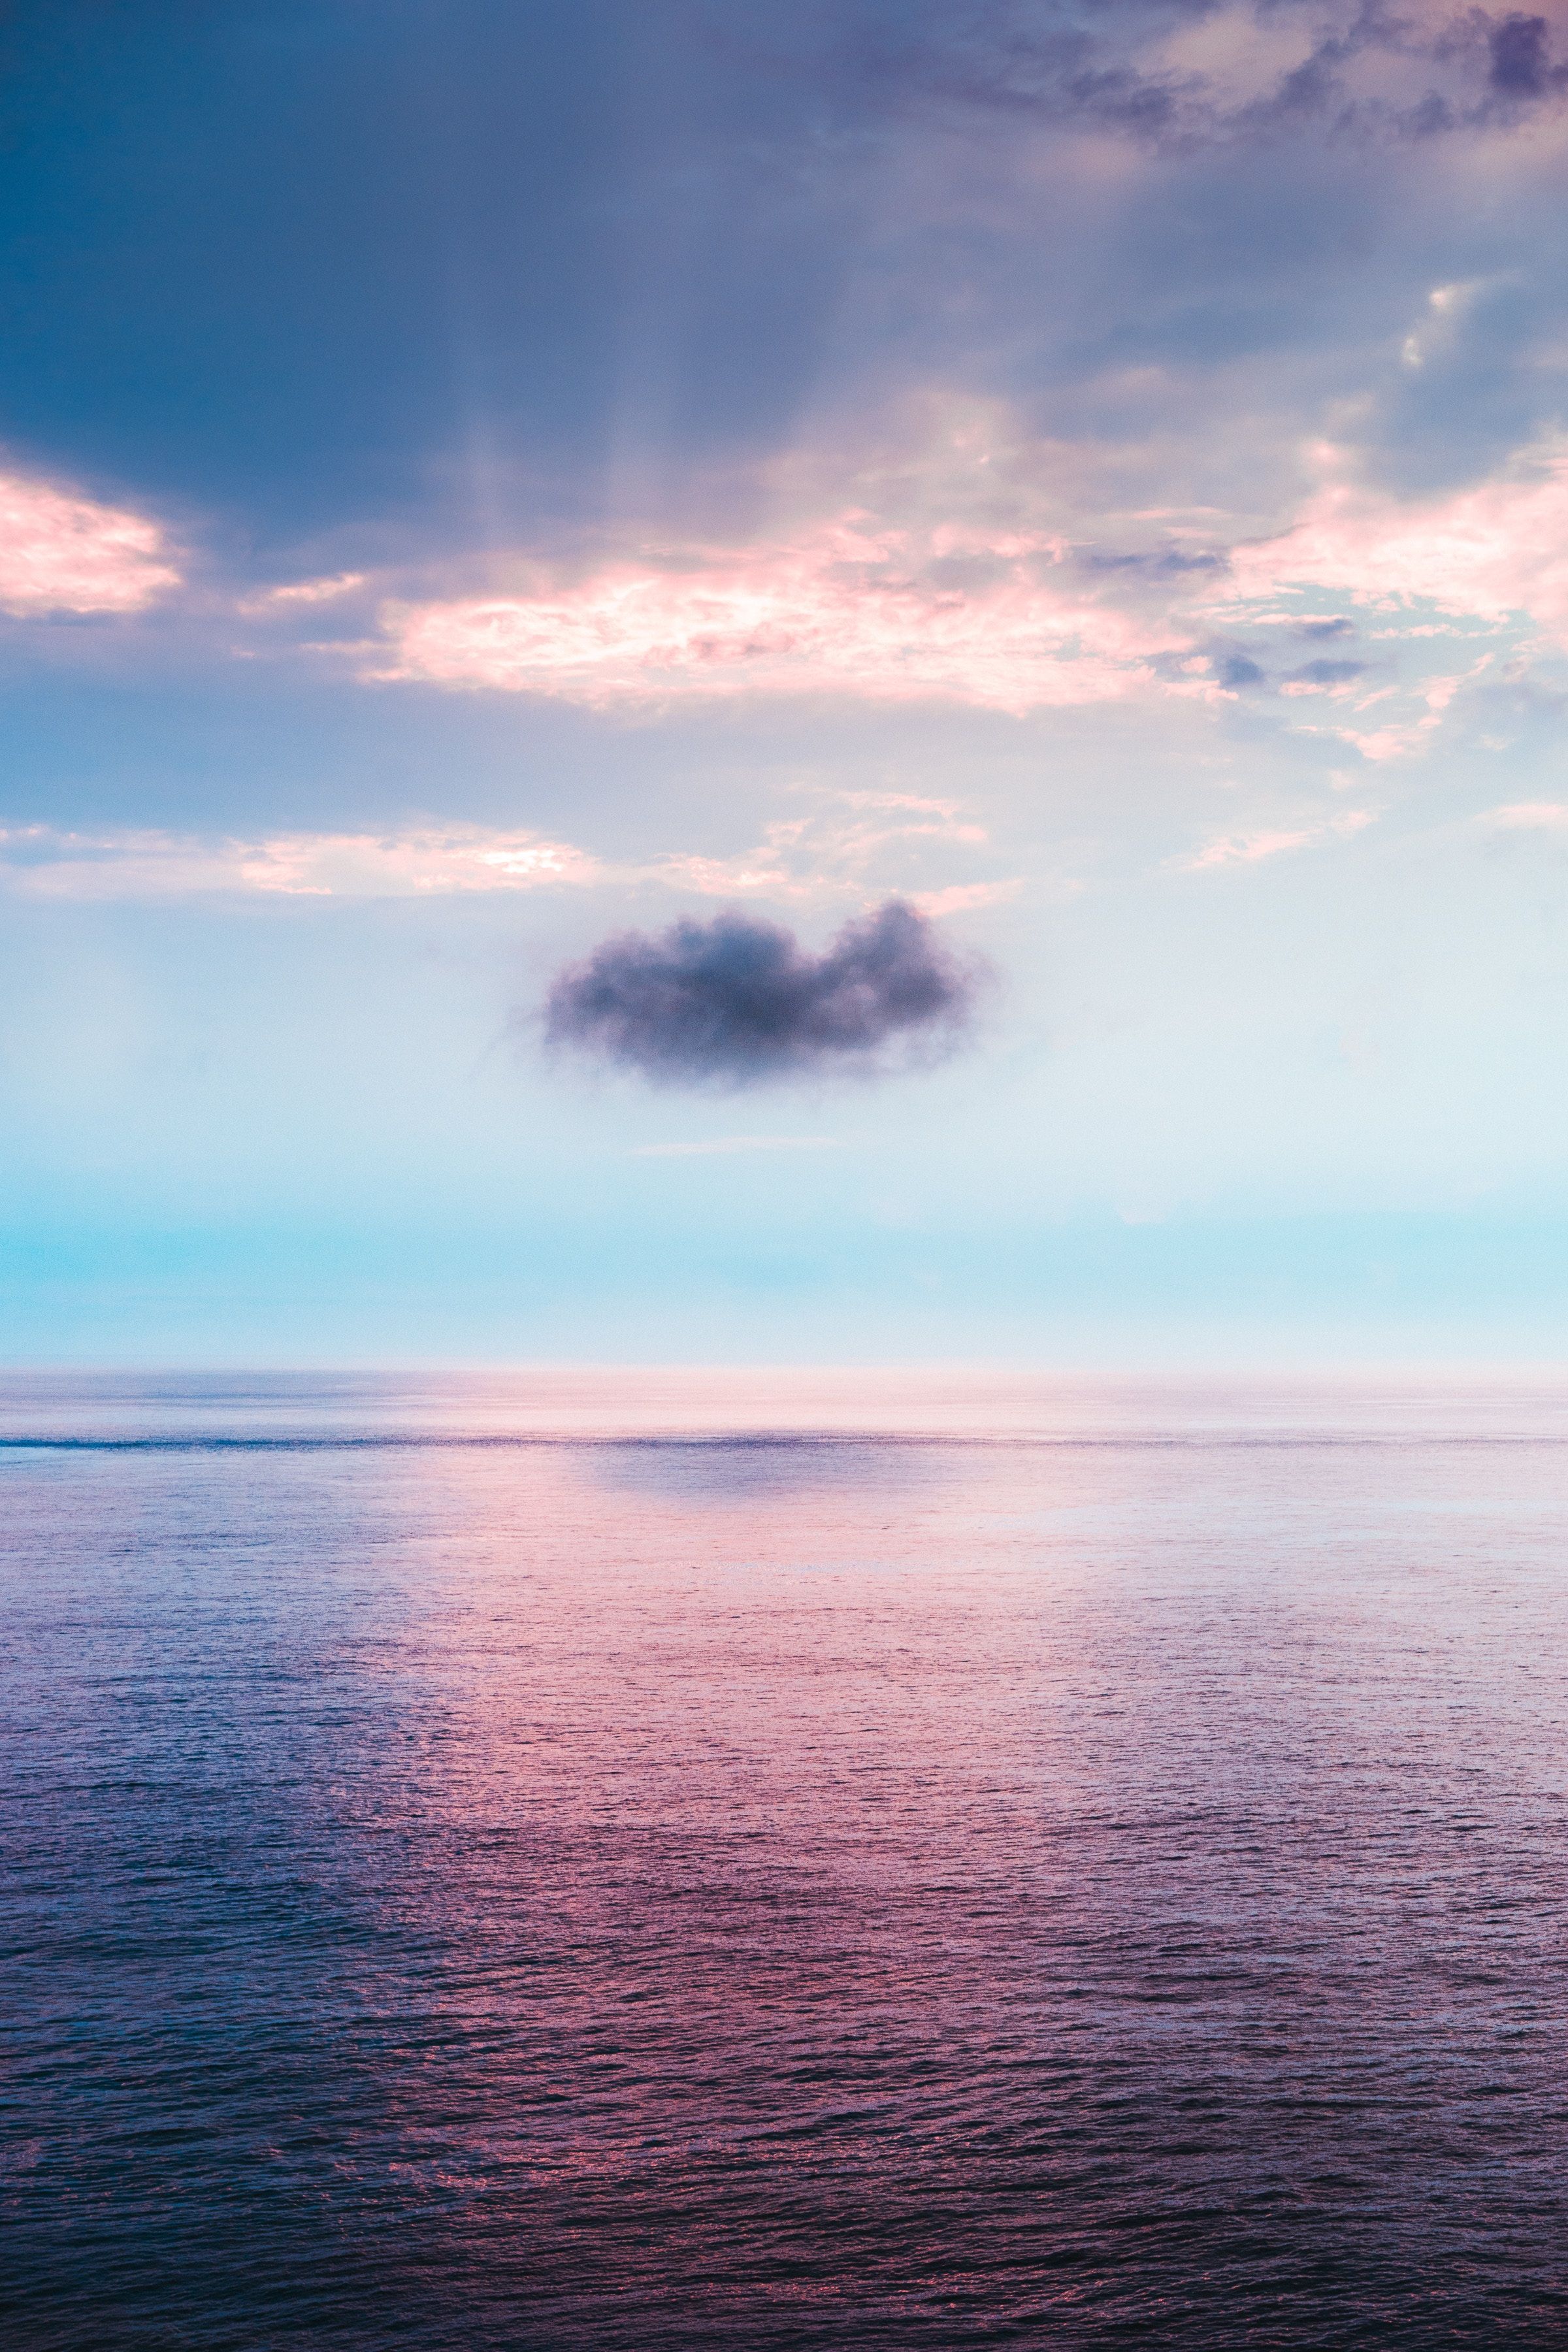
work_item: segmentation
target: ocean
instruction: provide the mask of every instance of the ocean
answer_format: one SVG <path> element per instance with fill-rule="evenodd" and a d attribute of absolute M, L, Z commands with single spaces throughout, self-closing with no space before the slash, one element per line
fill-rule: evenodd
<path fill-rule="evenodd" d="M 14 2352 L 270 2352 L 270 2347 L 529 2352 L 828 2352 L 828 2347 L 1563 2347 L 1568 2334 L 1568 1384 L 1513 1381 L 1088 1381 L 1014 1374 L 574 1373 L 374 1378 L 8 1377 L 0 1386 L 4 2076 L 0 2340 Z"/>

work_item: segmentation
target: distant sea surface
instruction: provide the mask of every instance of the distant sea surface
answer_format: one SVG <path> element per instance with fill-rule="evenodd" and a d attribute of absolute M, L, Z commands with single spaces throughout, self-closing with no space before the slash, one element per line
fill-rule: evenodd
<path fill-rule="evenodd" d="M 1004 1377 L 572 1373 L 478 1379 L 0 1381 L 3 2167 L 0 2337 L 9 2351 L 849 2352 L 851 2347 L 1564 2347 L 1568 2336 L 1568 1397 L 1563 1383 L 1142 1385 Z"/>

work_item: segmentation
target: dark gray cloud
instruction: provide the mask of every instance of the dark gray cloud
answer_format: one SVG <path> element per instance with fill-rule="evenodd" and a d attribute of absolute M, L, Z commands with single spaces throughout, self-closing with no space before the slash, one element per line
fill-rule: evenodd
<path fill-rule="evenodd" d="M 1493 91 L 1516 100 L 1537 99 L 1562 88 L 1566 78 L 1563 68 L 1552 68 L 1549 57 L 1550 28 L 1543 16 L 1512 14 L 1492 26 L 1489 31 L 1489 84 Z"/>
<path fill-rule="evenodd" d="M 1366 665 L 1359 660 L 1319 658 L 1303 665 L 1292 673 L 1292 682 L 1325 688 L 1344 684 L 1363 674 Z"/>
<path fill-rule="evenodd" d="M 682 919 L 658 936 L 630 932 L 614 937 L 555 980 L 546 1005 L 546 1039 L 629 1066 L 660 1083 L 739 1085 L 838 1069 L 885 1069 L 890 1056 L 930 1056 L 957 1043 L 972 1014 L 980 971 L 944 945 L 929 918 L 895 898 L 868 916 L 847 925 L 823 953 L 814 956 L 782 927 L 732 912 L 704 922 Z"/>
<path fill-rule="evenodd" d="M 1078 560 L 1089 571 L 1143 574 L 1157 581 L 1195 573 L 1221 572 L 1228 568 L 1229 555 L 1222 551 L 1194 551 L 1176 549 L 1150 552 L 1121 552 L 1090 549 L 1077 551 Z"/>

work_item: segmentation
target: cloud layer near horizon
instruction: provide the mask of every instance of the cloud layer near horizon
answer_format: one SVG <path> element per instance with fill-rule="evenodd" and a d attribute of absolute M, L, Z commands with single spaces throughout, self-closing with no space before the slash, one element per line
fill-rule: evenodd
<path fill-rule="evenodd" d="M 886 1067 L 889 1049 L 939 1054 L 955 1045 L 973 1013 L 977 977 L 941 941 L 929 919 L 906 902 L 893 898 L 868 917 L 847 925 L 823 953 L 813 956 L 781 927 L 729 913 L 704 923 L 681 920 L 658 936 L 623 932 L 557 977 L 546 1006 L 546 1040 L 635 1070 L 660 1084 L 739 1086 L 815 1074 Z"/>

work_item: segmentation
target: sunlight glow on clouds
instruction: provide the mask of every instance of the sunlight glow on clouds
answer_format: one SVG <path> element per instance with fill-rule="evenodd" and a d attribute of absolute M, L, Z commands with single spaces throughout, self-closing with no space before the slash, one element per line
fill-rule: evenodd
<path fill-rule="evenodd" d="M 179 584 L 180 573 L 165 560 L 170 551 L 161 527 L 141 515 L 79 497 L 25 476 L 0 473 L 0 609 L 17 616 L 51 614 L 131 613 L 142 610 L 163 591 Z"/>
<path fill-rule="evenodd" d="M 1118 699 L 1157 680 L 1151 659 L 1183 648 L 1186 636 L 1048 582 L 1067 551 L 1062 541 L 1036 534 L 991 534 L 954 526 L 917 535 L 851 512 L 790 544 L 743 551 L 694 549 L 668 558 L 660 568 L 626 566 L 555 593 L 390 606 L 384 616 L 396 649 L 379 678 L 554 695 L 590 703 L 753 692 L 852 696 L 879 701 L 937 698 L 1010 711 Z"/>
<path fill-rule="evenodd" d="M 1522 454 L 1507 472 L 1468 489 L 1427 500 L 1401 500 L 1350 481 L 1331 478 L 1292 529 L 1276 538 L 1235 550 L 1231 572 L 1238 593 L 1252 596 L 1306 587 L 1330 588 L 1384 612 L 1422 605 L 1496 624 L 1523 616 L 1568 646 L 1568 443 L 1555 441 Z M 1335 466 L 1339 453 L 1324 449 L 1325 466 Z"/>
<path fill-rule="evenodd" d="M 1374 763 L 1426 751 L 1453 697 L 1491 657 L 1442 676 L 1401 678 L 1387 657 L 1300 659 L 1289 673 L 1237 643 L 1237 629 L 1353 630 L 1350 621 L 1278 609 L 1283 601 L 1322 591 L 1389 619 L 1380 641 L 1536 628 L 1568 647 L 1568 441 L 1540 445 L 1479 486 L 1423 499 L 1402 499 L 1350 478 L 1344 452 L 1320 447 L 1323 486 L 1270 538 L 1236 541 L 1222 511 L 1210 509 L 1199 547 L 1190 528 L 1142 552 L 1125 549 L 1127 524 L 1159 518 L 1076 512 L 1069 535 L 1058 509 L 1071 486 L 1070 452 L 1019 440 L 992 417 L 987 439 L 967 425 L 927 448 L 924 509 L 904 475 L 920 470 L 910 451 L 887 450 L 875 494 L 884 512 L 842 503 L 837 518 L 748 550 L 696 545 L 605 569 L 571 586 L 383 605 L 390 657 L 363 673 L 375 679 L 549 696 L 594 706 L 668 705 L 749 694 L 844 697 L 887 704 L 936 700 L 1014 713 L 1174 695 L 1226 709 L 1244 693 L 1342 709 L 1331 726 L 1301 717 L 1297 731 L 1337 734 Z"/>

